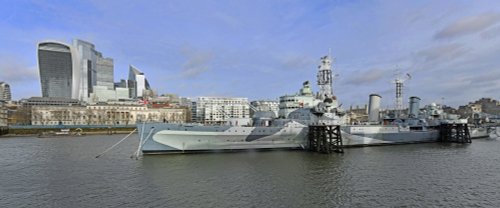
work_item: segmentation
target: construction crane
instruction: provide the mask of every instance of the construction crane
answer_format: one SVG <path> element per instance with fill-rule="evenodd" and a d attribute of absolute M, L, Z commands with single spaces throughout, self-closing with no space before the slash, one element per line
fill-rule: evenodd
<path fill-rule="evenodd" d="M 405 76 L 402 76 L 400 71 L 398 70 L 396 70 L 395 76 L 395 80 L 392 82 L 394 83 L 396 87 L 395 102 L 395 109 L 398 114 L 402 111 L 404 107 L 403 104 L 403 93 L 404 83 L 409 80 L 411 79 L 411 75 L 408 73 L 407 72 Z"/>

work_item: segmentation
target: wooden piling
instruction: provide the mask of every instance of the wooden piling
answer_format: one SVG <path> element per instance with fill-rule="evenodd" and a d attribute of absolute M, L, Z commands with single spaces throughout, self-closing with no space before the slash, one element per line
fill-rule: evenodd
<path fill-rule="evenodd" d="M 341 133 L 340 126 L 336 125 L 309 125 L 308 144 L 308 149 L 311 151 L 329 154 L 330 153 L 335 152 L 339 153 L 343 153 L 343 146 Z"/>
<path fill-rule="evenodd" d="M 468 124 L 459 123 L 461 124 L 441 124 L 440 127 L 440 135 L 439 140 L 440 142 L 459 143 L 471 143 L 471 139 L 469 129 L 467 125 Z"/>

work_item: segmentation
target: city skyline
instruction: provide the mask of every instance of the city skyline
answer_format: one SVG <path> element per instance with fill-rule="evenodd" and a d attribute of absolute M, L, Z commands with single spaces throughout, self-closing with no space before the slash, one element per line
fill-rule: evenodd
<path fill-rule="evenodd" d="M 334 81 L 334 92 L 343 106 L 367 104 L 369 94 L 376 93 L 381 95 L 383 107 L 394 106 L 394 87 L 392 82 L 396 68 L 411 74 L 412 79 L 406 82 L 405 103 L 410 96 L 419 96 L 423 103 L 440 102 L 455 107 L 483 97 L 499 98 L 500 61 L 496 58 L 500 53 L 500 3 L 495 1 L 368 1 L 316 1 L 270 2 L 262 1 L 234 2 L 230 1 L 204 2 L 178 2 L 70 1 L 44 2 L 16 1 L 9 2 L 1 10 L 0 65 L 1 71 L 0 80 L 10 84 L 13 99 L 17 99 L 41 95 L 36 53 L 36 44 L 41 41 L 52 39 L 64 42 L 74 39 L 81 39 L 95 44 L 99 50 L 114 60 L 114 81 L 126 78 L 129 65 L 137 66 L 148 78 L 151 88 L 161 93 L 175 93 L 185 97 L 213 96 L 246 97 L 253 99 L 275 99 L 280 96 L 295 93 L 306 80 L 315 83 L 320 57 L 328 54 L 330 48 L 334 58 L 333 73 L 339 75 Z M 313 91 L 318 92 L 317 86 L 313 85 Z"/>

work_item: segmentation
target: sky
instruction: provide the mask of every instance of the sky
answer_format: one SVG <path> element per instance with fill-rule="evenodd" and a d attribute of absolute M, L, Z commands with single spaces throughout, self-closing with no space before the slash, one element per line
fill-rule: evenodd
<path fill-rule="evenodd" d="M 337 75 L 334 81 L 334 92 L 343 106 L 367 104 L 369 94 L 375 93 L 382 96 L 382 107 L 394 107 L 394 79 L 397 71 L 412 77 L 405 82 L 404 97 L 419 96 L 424 104 L 435 102 L 456 107 L 484 97 L 500 100 L 500 1 L 420 0 L 368 0 L 364 1 L 348 0 L 297 0 L 237 0 L 198 1 L 193 0 L 149 1 L 126 0 L 106 1 L 39 0 L 35 1 L 15 0 L 0 0 L 0 80 L 10 84 L 14 100 L 41 95 L 36 53 L 36 43 L 46 40 L 56 40 L 69 43 L 75 38 L 92 42 L 103 55 L 114 59 L 114 81 L 128 78 L 128 66 L 132 64 L 144 72 L 151 85 L 159 94 L 174 93 L 180 96 L 194 98 L 202 96 L 247 97 L 251 100 L 264 99 L 276 99 L 281 95 L 297 93 L 305 80 L 315 83 L 320 57 L 330 54 L 334 57 L 333 73 Z"/>

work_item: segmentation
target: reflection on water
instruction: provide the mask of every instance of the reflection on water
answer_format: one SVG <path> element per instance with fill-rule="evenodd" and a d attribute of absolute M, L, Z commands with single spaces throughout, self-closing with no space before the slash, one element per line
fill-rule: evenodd
<path fill-rule="evenodd" d="M 327 155 L 297 151 L 283 151 L 160 155 L 148 155 L 138 160 L 129 158 L 137 146 L 137 136 L 126 141 L 98 159 L 94 157 L 121 139 L 124 135 L 101 136 L 42 138 L 0 138 L 0 207 L 102 207 L 106 206 L 117 207 L 132 206 L 153 207 L 356 207 L 419 206 L 423 207 L 438 206 L 462 206 L 496 207 L 500 202 L 500 165 L 500 142 L 495 139 L 474 140 L 471 145 L 451 144 L 426 144 L 346 149 L 344 154 Z"/>

